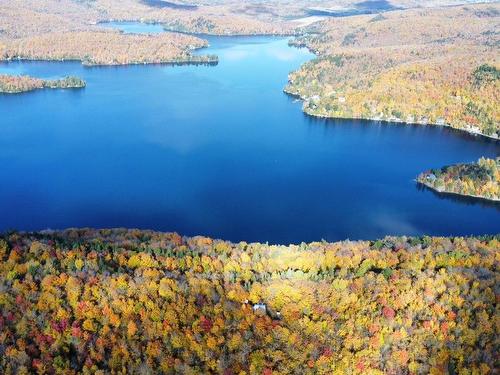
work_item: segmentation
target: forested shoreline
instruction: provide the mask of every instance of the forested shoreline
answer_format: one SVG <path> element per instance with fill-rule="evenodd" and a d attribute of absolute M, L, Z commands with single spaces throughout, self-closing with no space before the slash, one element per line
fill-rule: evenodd
<path fill-rule="evenodd" d="M 421 173 L 417 178 L 418 182 L 440 193 L 449 193 L 490 200 L 500 202 L 500 158 L 493 159 L 485 158 L 481 158 L 477 162 L 466 164 L 459 164 L 448 166 L 438 169 L 434 169 Z"/>
<path fill-rule="evenodd" d="M 45 88 L 54 89 L 66 89 L 83 88 L 87 85 L 85 81 L 77 77 L 70 76 L 59 79 L 55 79 L 51 80 L 36 78 L 28 76 L 16 75 L 6 75 L 0 74 L 0 93 L 9 94 L 13 94 L 22 93 Z"/>
<path fill-rule="evenodd" d="M 290 42 L 293 46 L 306 47 L 318 56 L 289 75 L 289 81 L 284 91 L 302 99 L 304 112 L 313 116 L 329 118 L 352 118 L 401 123 L 447 126 L 474 134 L 480 134 L 497 140 L 500 135 L 500 123 L 497 103 L 500 84 L 500 73 L 496 49 L 498 39 L 494 31 L 499 12 L 498 4 L 483 4 L 474 6 L 396 11 L 375 16 L 357 16 L 325 21 L 312 25 L 304 35 Z M 462 29 L 463 24 L 469 24 L 467 30 Z"/>
<path fill-rule="evenodd" d="M 155 35 L 129 35 L 114 31 L 104 31 L 100 32 L 84 32 L 52 33 L 28 38 L 12 40 L 0 47 L 0 61 L 23 60 L 68 61 L 81 61 L 84 66 L 104 66 L 142 64 L 180 64 L 184 63 L 203 64 L 216 64 L 218 60 L 217 56 L 207 55 L 196 55 L 192 53 L 195 49 L 199 49 L 208 46 L 208 42 L 195 36 L 171 33 L 167 33 Z"/>

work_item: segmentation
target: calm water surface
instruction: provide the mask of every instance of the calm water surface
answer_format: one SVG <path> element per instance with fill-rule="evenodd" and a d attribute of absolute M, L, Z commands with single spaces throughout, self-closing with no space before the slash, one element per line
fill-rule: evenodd
<path fill-rule="evenodd" d="M 211 48 L 205 51 L 219 55 L 219 66 L 142 66 L 86 68 L 77 63 L 17 62 L 0 65 L 0 71 L 51 78 L 72 74 L 87 80 L 87 88 L 80 90 L 44 90 L 26 94 L 0 96 L 0 229 L 36 230 L 75 227 L 135 227 L 179 232 L 186 235 L 202 234 L 231 240 L 264 241 L 283 243 L 317 240 L 372 239 L 390 234 L 468 235 L 500 232 L 500 209 L 498 205 L 442 197 L 417 187 L 413 179 L 422 170 L 452 163 L 473 161 L 483 155 L 492 157 L 500 154 L 500 144 L 442 128 L 382 124 L 362 121 L 312 119 L 302 113 L 300 104 L 282 93 L 288 73 L 312 57 L 307 51 L 289 48 L 286 40 L 269 38 L 210 38 Z"/>
<path fill-rule="evenodd" d="M 99 26 L 104 27 L 115 29 L 122 31 L 127 34 L 142 34 L 146 33 L 149 34 L 156 34 L 164 32 L 162 25 L 155 23 L 149 23 L 127 22 L 125 21 L 121 22 L 110 22 L 100 23 Z"/>
<path fill-rule="evenodd" d="M 365 14 L 371 14 L 384 12 L 392 10 L 396 10 L 400 8 L 394 6 L 387 0 L 365 0 L 353 4 L 353 8 L 349 9 L 342 10 L 338 10 L 320 7 L 316 8 L 309 8 L 308 13 L 311 16 L 321 16 L 338 17 L 342 17 Z"/>

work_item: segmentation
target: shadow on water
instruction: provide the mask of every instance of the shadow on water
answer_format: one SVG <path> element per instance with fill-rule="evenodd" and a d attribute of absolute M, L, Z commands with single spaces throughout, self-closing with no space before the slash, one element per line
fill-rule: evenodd
<path fill-rule="evenodd" d="M 441 200 L 447 200 L 455 202 L 469 206 L 478 206 L 484 208 L 493 208 L 500 212 L 500 202 L 493 201 L 481 198 L 472 197 L 459 195 L 459 194 L 443 192 L 439 192 L 435 190 L 428 187 L 422 183 L 416 182 L 416 187 L 417 191 L 424 192 L 431 192 L 437 198 Z"/>
<path fill-rule="evenodd" d="M 181 4 L 167 1 L 159 0 L 141 0 L 141 2 L 149 6 L 159 8 L 167 8 L 185 10 L 195 10 L 199 7 L 197 5 L 185 4 Z"/>
<path fill-rule="evenodd" d="M 414 132 L 438 132 L 443 137 L 449 137 L 460 138 L 461 140 L 470 142 L 472 141 L 476 142 L 479 140 L 485 144 L 494 146 L 498 145 L 498 140 L 488 137 L 476 134 L 472 134 L 461 130 L 449 127 L 436 125 L 428 125 L 424 126 L 419 124 L 383 121 L 376 121 L 365 119 L 333 118 L 327 118 L 311 116 L 303 112 L 303 114 L 307 122 L 312 126 L 324 126 L 325 128 L 329 128 L 341 126 L 360 127 L 371 127 L 369 128 L 377 127 L 385 129 L 389 129 L 395 127 L 401 127 Z M 293 95 L 292 95 L 289 95 L 291 101 L 302 101 Z"/>

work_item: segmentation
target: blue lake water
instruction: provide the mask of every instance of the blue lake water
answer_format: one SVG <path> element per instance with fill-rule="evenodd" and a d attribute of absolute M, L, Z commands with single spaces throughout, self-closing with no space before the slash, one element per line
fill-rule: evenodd
<path fill-rule="evenodd" d="M 161 24 L 153 23 L 144 23 L 121 21 L 114 22 L 110 22 L 100 23 L 99 26 L 107 28 L 116 29 L 121 31 L 127 34 L 145 34 L 143 33 L 152 34 L 156 34 L 164 32 L 163 26 Z"/>
<path fill-rule="evenodd" d="M 16 62 L 1 64 L 0 71 L 41 77 L 80 76 L 88 82 L 83 90 L 43 90 L 25 94 L 0 96 L 0 229 L 36 230 L 75 227 L 136 227 L 179 232 L 185 235 L 201 234 L 223 239 L 285 243 L 317 240 L 374 239 L 389 235 L 459 235 L 500 233 L 500 207 L 494 204 L 440 196 L 417 186 L 413 180 L 418 173 L 426 169 L 500 154 L 500 143 L 442 128 L 387 124 L 364 121 L 313 119 L 303 114 L 299 103 L 282 92 L 288 73 L 312 57 L 307 51 L 288 47 L 285 39 L 253 37 L 249 38 L 210 38 L 211 47 L 202 53 L 216 53 L 220 59 L 218 66 L 176 66 L 84 67 L 76 62 Z"/>

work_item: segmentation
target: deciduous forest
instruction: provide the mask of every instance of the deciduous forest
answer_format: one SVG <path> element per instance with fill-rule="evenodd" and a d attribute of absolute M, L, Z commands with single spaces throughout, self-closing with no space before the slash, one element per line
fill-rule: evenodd
<path fill-rule="evenodd" d="M 227 242 L 201 237 L 188 238 L 173 234 L 126 230 L 71 230 L 33 234 L 10 233 L 2 236 L 0 244 L 0 366 L 6 374 L 41 373 L 113 373 L 336 374 L 405 374 L 488 374 L 496 369 L 499 325 L 498 262 L 499 238 L 494 236 L 478 238 L 389 237 L 375 242 L 323 242 L 286 246 Z"/>

